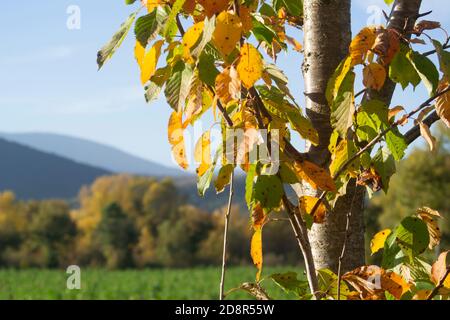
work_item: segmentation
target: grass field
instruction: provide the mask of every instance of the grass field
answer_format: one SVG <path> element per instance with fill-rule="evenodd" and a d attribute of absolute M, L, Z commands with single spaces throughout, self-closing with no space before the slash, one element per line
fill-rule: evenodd
<path fill-rule="evenodd" d="M 196 268 L 181 270 L 141 270 L 119 271 L 89 270 L 81 271 L 81 290 L 67 290 L 66 285 L 67 275 L 64 270 L 0 270 L 0 299 L 47 299 L 51 300 L 58 299 L 165 299 L 217 299 L 220 274 L 219 268 Z M 251 282 L 255 276 L 255 269 L 251 267 L 235 267 L 228 270 L 226 282 L 226 290 L 236 287 L 243 282 Z M 272 280 L 265 280 L 264 285 L 269 291 L 273 298 L 289 298 Z M 267 275 L 278 272 L 295 271 L 295 268 L 282 267 L 280 268 L 266 268 L 263 273 Z M 229 299 L 252 299 L 247 293 L 238 291 L 231 294 Z"/>

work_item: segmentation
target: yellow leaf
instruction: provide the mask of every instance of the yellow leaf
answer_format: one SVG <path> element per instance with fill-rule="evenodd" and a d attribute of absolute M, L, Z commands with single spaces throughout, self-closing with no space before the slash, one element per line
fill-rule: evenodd
<path fill-rule="evenodd" d="M 200 22 L 195 24 L 189 28 L 186 32 L 183 37 L 182 43 L 183 47 L 183 56 L 186 60 L 190 60 L 191 58 L 191 48 L 193 48 L 198 42 L 200 37 L 201 37 L 204 27 L 204 22 L 202 21 Z"/>
<path fill-rule="evenodd" d="M 162 1 L 160 0 L 142 0 L 142 4 L 146 7 L 149 13 L 153 11 L 157 6 L 161 4 Z"/>
<path fill-rule="evenodd" d="M 372 255 L 379 251 L 380 249 L 384 248 L 384 245 L 387 238 L 391 233 L 392 232 L 390 229 L 386 229 L 382 231 L 381 231 L 374 235 L 374 236 L 372 239 L 370 244 L 371 250 Z"/>
<path fill-rule="evenodd" d="M 353 66 L 352 65 L 352 58 L 353 57 L 349 56 L 343 61 L 342 66 L 335 72 L 339 72 L 332 79 L 331 78 L 329 83 L 330 89 L 328 94 L 327 92 L 327 98 L 330 102 L 330 103 L 335 100 L 341 86 L 348 73 L 349 73 Z"/>
<path fill-rule="evenodd" d="M 289 36 L 285 35 L 287 42 L 291 44 L 296 51 L 300 52 L 302 49 L 303 48 L 300 42 L 299 43 L 296 39 Z"/>
<path fill-rule="evenodd" d="M 183 132 L 182 125 L 182 112 L 173 112 L 169 118 L 168 131 L 168 136 L 169 142 L 172 147 L 172 153 L 176 162 L 184 169 L 188 169 L 188 163 L 187 163 L 185 147 Z"/>
<path fill-rule="evenodd" d="M 169 119 L 168 130 L 168 138 L 169 142 L 172 146 L 177 144 L 181 141 L 183 140 L 182 118 L 182 113 L 180 112 L 173 112 L 170 117 Z"/>
<path fill-rule="evenodd" d="M 426 224 L 429 232 L 430 238 L 429 248 L 432 249 L 440 243 L 441 236 L 441 232 L 439 226 L 438 220 L 441 216 L 438 211 L 432 209 L 427 207 L 422 207 L 417 210 L 417 213 L 420 219 L 422 219 Z"/>
<path fill-rule="evenodd" d="M 324 169 L 309 161 L 304 160 L 302 161 L 295 161 L 294 166 L 295 171 L 299 178 L 310 184 L 313 189 L 318 190 L 336 192 L 336 186 L 334 181 L 330 174 Z"/>
<path fill-rule="evenodd" d="M 135 54 L 135 58 L 138 64 L 140 69 L 142 69 L 142 66 L 145 54 L 145 49 L 141 44 L 139 41 L 136 41 L 135 49 L 134 54 Z"/>
<path fill-rule="evenodd" d="M 212 17 L 213 15 L 223 11 L 227 9 L 229 5 L 229 0 L 198 0 L 198 2 L 204 9 L 205 13 L 208 17 Z"/>
<path fill-rule="evenodd" d="M 262 271 L 263 260 L 262 243 L 262 228 L 257 228 L 259 229 L 256 229 L 252 237 L 251 242 L 251 256 L 254 264 L 258 270 L 256 277 L 256 279 L 257 283 L 260 279 Z"/>
<path fill-rule="evenodd" d="M 252 45 L 247 43 L 242 46 L 241 51 L 239 63 L 237 67 L 237 71 L 242 82 L 246 88 L 250 88 L 262 77 L 263 71 L 263 62 L 260 54 L 258 50 Z"/>
<path fill-rule="evenodd" d="M 299 200 L 299 205 L 300 211 L 302 214 L 306 214 L 311 215 L 312 211 L 316 204 L 320 199 L 315 197 L 309 196 L 302 196 Z M 320 202 L 320 204 L 316 210 L 313 217 L 314 221 L 314 223 L 322 223 L 325 221 L 327 210 L 324 204 Z"/>
<path fill-rule="evenodd" d="M 180 167 L 186 170 L 187 168 L 188 170 L 188 163 L 187 161 L 185 148 L 184 139 L 181 142 L 176 145 L 175 144 L 172 148 L 172 153 L 174 157 L 175 160 Z"/>
<path fill-rule="evenodd" d="M 154 45 L 145 55 L 141 65 L 141 80 L 142 84 L 145 84 L 154 75 L 161 52 L 161 48 L 164 43 L 164 40 L 158 40 Z"/>
<path fill-rule="evenodd" d="M 208 129 L 201 137 L 198 141 L 195 148 L 194 154 L 194 158 L 197 163 L 200 163 L 200 165 L 197 169 L 197 173 L 199 177 L 203 176 L 210 167 L 212 163 L 210 143 L 210 132 Z"/>
<path fill-rule="evenodd" d="M 214 43 L 217 48 L 224 56 L 228 56 L 235 48 L 242 35 L 243 28 L 240 18 L 236 15 L 225 11 L 220 13 L 216 20 L 216 27 L 214 31 L 212 39 Z"/>
<path fill-rule="evenodd" d="M 356 151 L 354 144 L 350 143 L 346 140 L 341 140 L 337 147 L 333 148 L 332 161 L 329 167 L 331 175 L 335 175 L 344 164 Z M 359 168 L 359 163 L 358 159 L 354 160 L 347 168 L 346 173 L 348 173 L 353 176 Z"/>
<path fill-rule="evenodd" d="M 374 89 L 375 90 L 379 91 L 383 86 L 385 82 L 387 75 L 386 69 L 381 65 L 377 63 L 372 63 L 370 64 L 364 68 L 363 73 L 363 82 L 366 88 Z"/>
<path fill-rule="evenodd" d="M 367 56 L 368 53 L 374 44 L 376 37 L 376 29 L 372 27 L 366 27 L 360 31 L 356 37 L 352 41 L 350 47 L 350 56 L 352 60 L 352 67 L 358 64 L 362 64 Z"/>
<path fill-rule="evenodd" d="M 435 105 L 437 113 L 441 119 L 447 126 L 449 129 L 450 127 L 450 91 L 438 97 L 435 102 Z M 447 88 L 450 84 L 450 83 L 443 81 L 442 80 L 438 88 L 438 92 L 439 92 Z"/>

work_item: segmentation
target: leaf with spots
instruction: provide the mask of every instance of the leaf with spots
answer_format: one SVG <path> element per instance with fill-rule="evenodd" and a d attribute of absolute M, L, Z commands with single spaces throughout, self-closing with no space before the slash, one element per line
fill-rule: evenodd
<path fill-rule="evenodd" d="M 299 298 L 303 297 L 308 294 L 308 282 L 304 280 L 299 280 L 297 273 L 293 272 L 288 272 L 284 273 L 279 273 L 273 274 L 269 277 L 287 293 L 292 292 Z"/>
<path fill-rule="evenodd" d="M 168 130 L 168 136 L 169 142 L 172 147 L 172 154 L 176 162 L 184 169 L 188 169 L 188 163 L 186 157 L 185 145 L 182 124 L 182 112 L 173 112 L 170 117 L 169 121 Z"/>
<path fill-rule="evenodd" d="M 294 166 L 295 171 L 299 178 L 310 184 L 313 189 L 318 190 L 336 192 L 336 185 L 333 179 L 326 169 L 324 169 L 311 162 L 305 160 L 303 161 L 295 161 Z"/>
<path fill-rule="evenodd" d="M 440 96 L 436 99 L 435 104 L 436 112 L 447 127 L 448 128 L 450 128 L 450 91 L 449 91 L 444 94 Z M 447 88 L 450 84 L 450 82 L 442 81 L 439 85 L 439 86 L 438 90 L 441 91 Z"/>
<path fill-rule="evenodd" d="M 366 27 L 359 32 L 356 37 L 352 40 L 349 51 L 350 51 L 350 56 L 352 60 L 352 65 L 362 64 L 365 60 L 370 49 L 371 49 L 375 42 L 377 34 L 376 29 L 372 27 Z"/>
<path fill-rule="evenodd" d="M 370 246 L 372 255 L 379 251 L 380 249 L 384 248 L 386 240 L 391 233 L 392 231 L 389 229 L 385 229 L 375 234 L 371 241 Z"/>
<path fill-rule="evenodd" d="M 266 175 L 259 175 L 256 181 L 254 192 L 254 199 L 258 201 L 261 205 L 265 211 L 269 211 L 280 206 L 281 199 L 284 193 L 283 187 L 282 183 L 278 177 L 274 175 L 270 176 Z"/>
<path fill-rule="evenodd" d="M 432 209 L 427 207 L 422 207 L 417 210 L 418 217 L 426 223 L 429 232 L 430 238 L 429 249 L 432 249 L 440 243 L 441 237 L 441 231 L 439 225 L 439 220 L 441 216 L 438 211 Z"/>
<path fill-rule="evenodd" d="M 247 43 L 243 45 L 241 49 L 239 62 L 237 67 L 237 71 L 240 79 L 246 88 L 251 88 L 262 76 L 264 66 L 261 56 L 258 50 L 252 45 Z"/>
<path fill-rule="evenodd" d="M 224 11 L 217 16 L 216 21 L 216 27 L 213 34 L 212 38 L 215 45 L 218 50 L 225 56 L 227 56 L 234 50 L 242 35 L 242 29 L 243 31 L 242 23 L 240 19 L 237 15 Z"/>
<path fill-rule="evenodd" d="M 387 75 L 385 67 L 377 63 L 371 63 L 364 68 L 363 73 L 363 83 L 365 87 L 371 89 L 379 91 L 384 85 Z"/>
<path fill-rule="evenodd" d="M 327 211 L 325 205 L 321 202 L 319 198 L 314 197 L 310 196 L 303 196 L 299 198 L 299 208 L 302 215 L 311 215 L 312 211 L 316 204 L 320 201 L 320 203 L 314 214 L 313 218 L 313 222 L 316 223 L 320 224 L 324 222 L 326 217 Z"/>
<path fill-rule="evenodd" d="M 199 177 L 203 176 L 210 167 L 212 163 L 211 152 L 210 130 L 204 132 L 198 141 L 195 148 L 194 153 L 194 158 L 196 162 L 200 164 L 196 171 Z"/>

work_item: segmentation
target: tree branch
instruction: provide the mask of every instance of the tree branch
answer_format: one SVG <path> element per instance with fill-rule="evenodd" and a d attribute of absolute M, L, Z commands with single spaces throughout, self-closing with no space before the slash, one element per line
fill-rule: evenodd
<path fill-rule="evenodd" d="M 408 145 L 412 144 L 415 140 L 421 136 L 420 130 L 420 126 L 416 125 L 407 132 L 406 132 L 405 136 L 405 140 Z M 434 112 L 424 119 L 423 123 L 425 124 L 429 127 L 430 127 L 436 122 L 440 120 L 440 118 L 437 113 L 435 110 Z"/>
<path fill-rule="evenodd" d="M 231 216 L 231 208 L 234 191 L 234 174 L 232 171 L 230 179 L 229 196 L 227 210 L 225 215 L 224 228 L 223 248 L 222 257 L 222 263 L 221 276 L 219 294 L 219 299 L 224 301 L 224 290 L 225 278 L 226 268 L 227 248 L 228 232 L 230 216 Z"/>
<path fill-rule="evenodd" d="M 448 266 L 445 274 L 441 280 L 440 280 L 438 284 L 430 294 L 427 298 L 427 300 L 431 300 L 438 294 L 440 289 L 444 286 L 445 281 L 448 276 L 450 276 L 450 266 Z"/>

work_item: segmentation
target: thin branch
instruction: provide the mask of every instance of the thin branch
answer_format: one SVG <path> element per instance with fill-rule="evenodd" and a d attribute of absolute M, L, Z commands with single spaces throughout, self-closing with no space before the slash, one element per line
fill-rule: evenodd
<path fill-rule="evenodd" d="M 181 35 L 183 36 L 185 33 L 185 31 L 180 19 L 180 15 L 178 13 L 176 16 L 176 20 L 177 26 L 179 30 Z"/>
<path fill-rule="evenodd" d="M 337 294 L 337 300 L 340 300 L 341 294 L 341 290 L 342 268 L 342 261 L 345 255 L 346 247 L 348 239 L 350 235 L 349 230 L 350 232 L 350 222 L 352 215 L 353 208 L 356 197 L 358 187 L 356 181 L 355 182 L 355 188 L 349 210 L 346 216 L 346 225 L 345 232 L 344 241 L 341 252 L 338 262 L 338 272 L 337 277 L 338 275 Z"/>
<path fill-rule="evenodd" d="M 436 50 L 433 50 L 426 52 L 421 55 L 428 56 L 432 55 L 438 52 Z M 443 47 L 444 50 L 450 48 L 450 44 L 448 44 L 444 46 Z"/>
<path fill-rule="evenodd" d="M 229 196 L 227 210 L 225 215 L 224 228 L 223 248 L 222 257 L 222 263 L 221 276 L 219 293 L 220 293 L 219 299 L 224 301 L 224 289 L 226 269 L 227 248 L 228 232 L 229 224 L 231 213 L 231 208 L 234 191 L 234 174 L 232 171 L 230 179 Z"/>
<path fill-rule="evenodd" d="M 427 300 L 432 300 L 437 294 L 438 296 L 439 290 L 443 287 L 444 287 L 445 280 L 450 276 L 450 266 L 448 266 L 445 274 L 441 280 L 440 280 L 438 284 L 430 294 L 427 298 Z"/>
<path fill-rule="evenodd" d="M 408 131 L 405 135 L 405 140 L 407 144 L 408 145 L 412 144 L 415 140 L 421 136 L 420 130 L 420 126 L 416 125 Z M 440 120 L 440 118 L 435 110 L 433 113 L 426 117 L 423 123 L 430 127 L 436 122 Z"/>
<path fill-rule="evenodd" d="M 367 145 L 354 155 L 347 160 L 334 175 L 332 179 L 335 179 L 341 175 L 350 165 L 352 162 L 358 158 L 364 153 L 370 149 L 384 138 L 385 135 L 400 125 L 401 121 L 395 122 L 390 126 L 382 131 L 371 141 Z M 437 93 L 433 96 L 427 100 L 418 107 L 406 115 L 402 120 L 409 119 L 419 112 L 423 109 L 427 107 L 436 99 L 446 93 L 450 91 L 450 86 L 441 91 Z M 328 193 L 326 190 L 321 195 L 319 199 L 316 203 L 311 212 L 312 217 L 318 208 L 325 198 Z"/>
<path fill-rule="evenodd" d="M 305 267 L 309 285 L 311 292 L 316 299 L 320 299 L 318 281 L 314 264 L 314 260 L 312 254 L 311 248 L 309 242 L 306 225 L 304 223 L 302 219 L 298 219 L 292 204 L 287 198 L 285 194 L 282 199 L 283 200 L 283 204 L 286 209 L 295 236 L 298 242 L 300 248 L 304 257 Z"/>

